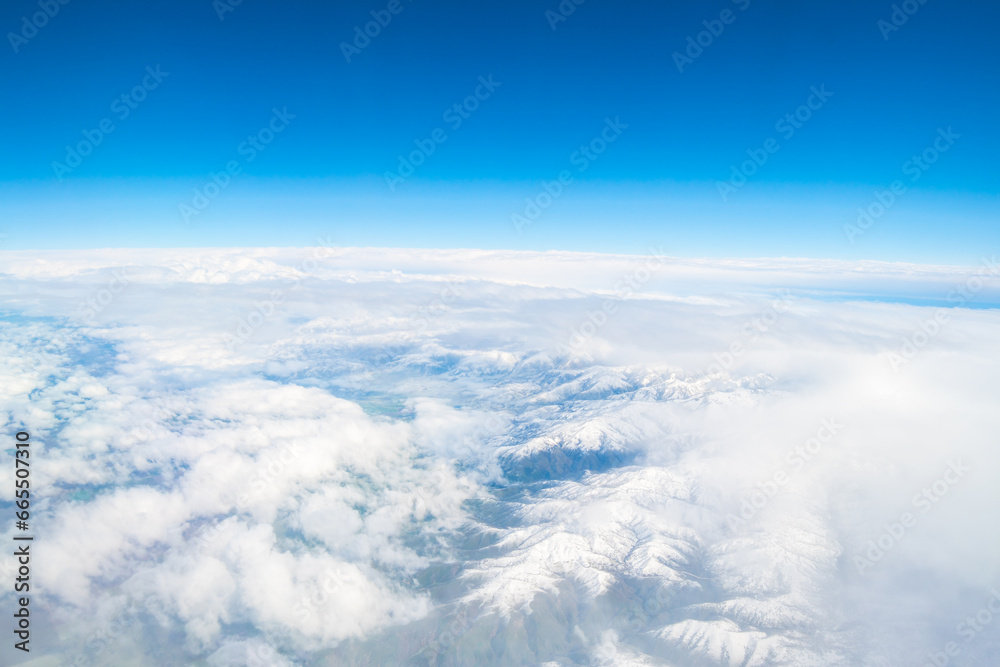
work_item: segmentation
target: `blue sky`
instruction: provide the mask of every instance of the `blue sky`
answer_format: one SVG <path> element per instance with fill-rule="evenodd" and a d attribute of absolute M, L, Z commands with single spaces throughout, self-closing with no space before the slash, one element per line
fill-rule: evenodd
<path fill-rule="evenodd" d="M 796 256 L 971 263 L 1000 245 L 997 221 L 997 75 L 1000 53 L 994 34 L 1000 8 L 984 1 L 883 2 L 765 2 L 761 0 L 674 3 L 546 2 L 457 3 L 410 0 L 341 3 L 188 1 L 165 3 L 16 1 L 0 9 L 5 41 L 0 82 L 10 94 L 3 111 L 6 140 L 0 163 L 0 248 L 163 246 L 307 245 L 320 234 L 349 245 L 589 250 L 642 253 L 652 243 L 684 256 Z M 858 207 L 877 213 L 863 230 L 857 227 Z"/>

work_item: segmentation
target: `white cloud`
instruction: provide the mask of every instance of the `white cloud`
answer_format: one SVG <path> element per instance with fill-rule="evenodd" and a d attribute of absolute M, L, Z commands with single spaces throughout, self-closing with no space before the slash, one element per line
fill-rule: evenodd
<path fill-rule="evenodd" d="M 485 251 L 396 251 L 340 249 L 305 272 L 306 249 L 4 253 L 6 317 L 0 324 L 0 406 L 6 431 L 30 429 L 34 448 L 32 528 L 39 534 L 33 574 L 42 593 L 37 614 L 60 628 L 45 652 L 95 657 L 93 637 L 133 604 L 136 622 L 106 643 L 104 656 L 149 665 L 165 655 L 217 665 L 244 664 L 249 650 L 270 655 L 271 664 L 303 664 L 315 651 L 344 662 L 362 654 L 404 664 L 430 640 L 438 653 L 492 660 L 486 635 L 528 660 L 563 664 L 579 654 L 610 664 L 659 664 L 703 659 L 725 664 L 840 664 L 915 660 L 955 639 L 954 618 L 979 609 L 994 581 L 1000 542 L 987 519 L 1000 500 L 996 485 L 997 310 L 960 308 L 903 365 L 890 358 L 976 269 L 800 260 L 673 260 L 626 299 L 615 295 L 615 284 L 641 261 L 634 257 Z M 906 511 L 918 519 L 863 573 L 853 563 Z M 924 512 L 913 500 L 959 459 L 969 470 Z M 226 340 L 276 288 L 283 297 L 238 346 Z M 91 316 L 79 312 L 123 266 L 129 283 Z M 618 307 L 581 345 L 570 344 L 575 330 L 610 298 Z M 999 624 L 962 647 L 965 657 L 987 656 Z M 473 619 L 442 644 L 438 630 L 458 609 Z M 1000 302 L 1000 281 L 989 280 L 974 294 L 980 305 Z M 772 317 L 767 310 L 786 289 L 792 304 Z M 824 419 L 840 424 L 832 438 L 818 439 Z M 521 627 L 552 640 L 531 645 Z M 10 489 L 12 470 L 0 468 L 0 487 Z"/>

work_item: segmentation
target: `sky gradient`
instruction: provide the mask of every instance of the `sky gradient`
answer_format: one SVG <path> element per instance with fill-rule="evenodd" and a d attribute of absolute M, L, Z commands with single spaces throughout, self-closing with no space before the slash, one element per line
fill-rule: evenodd
<path fill-rule="evenodd" d="M 652 243 L 684 256 L 794 256 L 974 264 L 1000 244 L 997 220 L 997 75 L 1000 53 L 994 35 L 1000 8 L 982 1 L 889 3 L 724 1 L 688 3 L 467 3 L 408 0 L 340 4 L 184 1 L 158 7 L 122 2 L 47 4 L 17 0 L 0 10 L 6 40 L 0 82 L 11 94 L 3 112 L 7 134 L 0 169 L 0 249 L 35 248 L 308 245 L 318 235 L 330 235 L 343 245 L 587 250 L 642 253 Z M 872 212 L 871 223 L 858 229 L 859 208 Z"/>

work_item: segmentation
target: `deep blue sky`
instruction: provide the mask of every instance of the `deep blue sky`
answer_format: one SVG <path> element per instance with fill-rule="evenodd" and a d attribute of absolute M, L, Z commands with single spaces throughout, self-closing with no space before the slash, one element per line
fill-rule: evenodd
<path fill-rule="evenodd" d="M 400 0 L 401 11 L 348 64 L 340 47 L 389 0 L 334 3 L 245 0 L 220 20 L 212 0 L 151 3 L 71 0 L 14 51 L 8 34 L 1 47 L 5 140 L 0 159 L 0 248 L 228 245 L 307 245 L 320 234 L 350 245 L 534 248 L 642 252 L 651 242 L 681 255 L 834 257 L 971 263 L 1000 246 L 998 218 L 998 6 L 984 0 L 928 0 L 886 41 L 876 22 L 892 18 L 891 1 L 614 2 L 587 0 L 553 30 L 545 11 L 558 11 L 559 2 L 453 2 Z M 853 245 L 842 228 L 896 178 L 908 189 Z M 204 211 L 184 222 L 178 207 L 231 159 L 242 171 Z M 564 169 L 573 171 L 573 183 L 530 225 L 517 232 L 510 218 Z M 715 184 L 772 136 L 781 148 L 725 202 Z M 448 135 L 411 177 L 391 191 L 383 176 L 438 127 Z M 52 165 L 106 117 L 116 129 L 60 181 Z M 570 156 L 616 116 L 629 127 L 581 174 Z M 671 57 L 726 9 L 733 20 L 681 74 Z M 962 135 L 915 183 L 903 171 L 907 159 L 932 145 L 940 127 Z M 250 163 L 237 146 L 268 123 L 276 106 L 296 116 Z M 774 123 L 807 101 L 812 85 L 834 94 L 788 139 Z M 502 84 L 454 130 L 442 113 L 475 91 L 479 76 Z M 170 74 L 122 119 L 113 103 L 157 66 Z M 37 1 L 11 0 L 0 9 L 0 29 L 21 34 L 23 17 L 40 11 Z"/>

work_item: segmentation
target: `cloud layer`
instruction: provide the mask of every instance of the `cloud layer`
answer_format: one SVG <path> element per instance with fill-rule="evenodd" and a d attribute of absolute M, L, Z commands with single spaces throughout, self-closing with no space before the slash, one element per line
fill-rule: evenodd
<path fill-rule="evenodd" d="M 993 479 L 1000 455 L 995 445 L 1000 279 L 991 260 L 975 268 L 784 260 L 681 261 L 656 251 L 645 257 L 473 251 L 392 251 L 333 248 L 325 242 L 309 249 L 5 253 L 0 346 L 4 359 L 0 398 L 6 432 L 27 429 L 38 444 L 33 478 L 38 653 L 68 664 L 79 658 L 112 664 L 606 664 L 779 665 L 922 664 L 953 642 L 967 664 L 985 661 L 1000 645 L 1000 622 L 960 626 L 991 602 L 1000 545 L 988 517 L 1000 501 Z M 12 466 L 2 467 L 0 486 L 11 488 Z M 14 572 L 9 558 L 0 562 L 5 580 Z"/>

